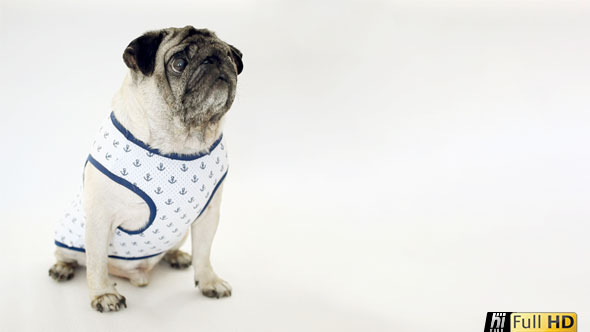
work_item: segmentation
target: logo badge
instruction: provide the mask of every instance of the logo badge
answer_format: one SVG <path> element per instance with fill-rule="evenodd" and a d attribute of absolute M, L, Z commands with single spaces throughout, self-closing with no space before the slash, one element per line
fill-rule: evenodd
<path fill-rule="evenodd" d="M 577 313 L 567 312 L 488 312 L 485 323 L 484 332 L 573 332 L 577 332 Z"/>

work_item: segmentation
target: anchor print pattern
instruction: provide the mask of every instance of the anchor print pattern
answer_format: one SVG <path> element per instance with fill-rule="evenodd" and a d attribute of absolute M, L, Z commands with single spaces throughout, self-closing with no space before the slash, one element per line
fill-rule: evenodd
<path fill-rule="evenodd" d="M 166 156 L 137 144 L 133 141 L 128 139 L 114 126 L 109 118 L 104 124 L 97 135 L 90 151 L 93 158 L 111 173 L 130 184 L 128 188 L 137 192 L 142 192 L 152 200 L 155 206 L 155 217 L 150 225 L 146 219 L 146 226 L 138 233 L 134 230 L 117 229 L 109 246 L 109 255 L 130 258 L 137 258 L 157 254 L 172 248 L 188 230 L 192 222 L 200 215 L 227 171 L 227 153 L 223 141 L 218 143 L 209 153 L 190 159 Z M 55 240 L 69 247 L 84 249 L 84 232 L 85 220 L 83 209 L 82 195 L 78 194 L 56 227 Z"/>

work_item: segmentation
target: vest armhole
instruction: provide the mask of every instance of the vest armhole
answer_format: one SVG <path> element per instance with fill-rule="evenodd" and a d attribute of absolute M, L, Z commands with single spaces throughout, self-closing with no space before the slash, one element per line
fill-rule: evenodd
<path fill-rule="evenodd" d="M 143 199 L 148 206 L 150 211 L 149 218 L 147 224 L 138 230 L 127 230 L 119 226 L 118 229 L 126 233 L 131 235 L 138 234 L 142 233 L 150 227 L 154 221 L 156 214 L 156 207 L 154 201 L 142 190 L 128 181 L 116 175 L 111 172 L 90 155 L 88 157 L 88 162 L 91 164 L 99 171 L 115 182 L 125 187 L 133 192 Z"/>

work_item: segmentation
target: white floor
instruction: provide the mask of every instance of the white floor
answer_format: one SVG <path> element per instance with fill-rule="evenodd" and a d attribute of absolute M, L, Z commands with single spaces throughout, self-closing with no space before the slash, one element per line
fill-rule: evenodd
<path fill-rule="evenodd" d="M 4 215 L 0 283 L 0 331 L 126 331 L 133 330 L 262 331 L 481 331 L 487 311 L 577 311 L 582 332 L 590 314 L 590 222 L 590 79 L 590 6 L 581 2 L 490 1 L 482 2 L 311 2 L 221 1 L 213 3 L 146 1 L 131 3 L 111 0 L 82 5 L 65 1 L 48 4 L 30 0 L 0 3 L 0 113 L 0 142 L 4 150 L 0 207 Z M 230 299 L 213 300 L 201 296 L 193 286 L 192 271 L 175 271 L 162 264 L 156 268 L 148 288 L 135 288 L 124 280 L 116 280 L 130 307 L 116 314 L 99 314 L 90 309 L 83 268 L 72 281 L 57 284 L 46 275 L 53 261 L 52 226 L 76 189 L 87 148 L 99 120 L 109 112 L 110 99 L 126 71 L 120 55 L 128 42 L 147 29 L 188 24 L 210 28 L 243 51 L 245 67 L 225 132 L 230 152 L 230 172 L 225 187 L 221 224 L 213 248 L 213 262 L 217 272 L 235 288 Z"/>

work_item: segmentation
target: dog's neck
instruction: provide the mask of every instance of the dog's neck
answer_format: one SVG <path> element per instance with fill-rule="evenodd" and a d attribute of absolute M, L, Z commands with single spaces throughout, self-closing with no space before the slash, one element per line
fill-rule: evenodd
<path fill-rule="evenodd" d="M 221 135 L 223 126 L 223 118 L 216 122 L 202 127 L 187 129 L 179 119 L 174 119 L 167 110 L 167 106 L 159 96 L 148 95 L 139 90 L 129 74 L 125 78 L 119 91 L 115 94 L 112 104 L 114 114 L 118 121 L 138 139 L 163 153 L 192 154 L 206 151 Z M 152 89 L 147 90 L 156 91 Z"/>

